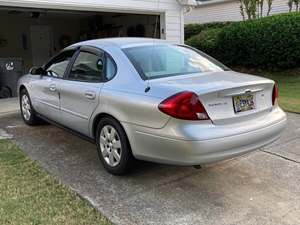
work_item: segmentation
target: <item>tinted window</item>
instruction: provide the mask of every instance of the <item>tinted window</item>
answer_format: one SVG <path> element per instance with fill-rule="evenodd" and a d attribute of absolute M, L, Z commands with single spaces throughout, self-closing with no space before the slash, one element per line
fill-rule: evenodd
<path fill-rule="evenodd" d="M 170 45 L 165 45 L 148 46 L 144 46 L 129 48 L 124 50 L 126 54 L 136 68 L 141 74 L 145 79 L 150 79 L 162 77 L 183 75 L 187 74 L 208 72 L 223 71 L 226 67 L 204 55 L 202 55 L 195 51 L 186 47 Z"/>
<path fill-rule="evenodd" d="M 90 82 L 98 82 L 102 80 L 103 68 L 104 68 L 103 57 L 92 53 L 86 52 L 80 52 L 73 65 L 69 75 L 69 79 L 74 80 Z"/>
<path fill-rule="evenodd" d="M 57 77 L 59 78 L 63 78 L 64 74 L 71 59 L 75 52 L 75 50 L 69 50 L 71 51 L 66 51 L 60 54 L 56 57 L 48 64 L 46 68 L 47 74 L 49 76 Z"/>

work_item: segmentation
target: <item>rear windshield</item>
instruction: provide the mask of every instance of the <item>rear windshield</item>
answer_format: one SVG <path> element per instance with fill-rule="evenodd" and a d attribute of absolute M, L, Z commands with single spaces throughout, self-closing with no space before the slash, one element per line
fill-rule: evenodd
<path fill-rule="evenodd" d="M 194 50 L 187 47 L 166 44 L 164 45 L 155 45 L 134 47 L 130 48 L 124 49 L 124 51 L 127 56 L 133 64 L 144 80 L 157 78 L 183 75 L 196 73 L 213 72 L 228 70 L 225 66 L 215 60 L 204 54 L 200 52 Z"/>

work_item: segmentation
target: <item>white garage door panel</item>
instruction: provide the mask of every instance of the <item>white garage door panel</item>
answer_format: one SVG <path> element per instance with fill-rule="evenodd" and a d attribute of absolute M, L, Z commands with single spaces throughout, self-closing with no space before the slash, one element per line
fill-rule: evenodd
<path fill-rule="evenodd" d="M 0 3 L 17 6 L 20 5 L 30 7 L 34 7 L 47 6 L 56 8 L 60 6 L 63 6 L 92 8 L 96 7 L 97 9 L 102 8 L 106 9 L 141 10 L 145 10 L 145 9 L 154 11 L 161 10 L 159 11 L 168 10 L 176 10 L 174 11 L 180 10 L 181 6 L 177 2 L 176 0 L 161 0 L 159 5 L 157 4 L 158 0 L 50 0 L 52 1 L 46 0 L 1 0 Z"/>

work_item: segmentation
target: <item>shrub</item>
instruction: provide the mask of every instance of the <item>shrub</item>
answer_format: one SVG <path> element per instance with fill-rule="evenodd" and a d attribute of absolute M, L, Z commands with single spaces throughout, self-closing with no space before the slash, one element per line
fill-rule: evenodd
<path fill-rule="evenodd" d="M 210 28 L 212 29 L 207 29 L 196 35 L 192 37 L 186 41 L 186 44 L 192 46 L 205 52 L 212 53 L 216 53 L 218 52 L 217 47 L 218 49 L 218 44 L 217 46 L 219 34 L 222 30 L 222 28 Z M 217 58 L 217 56 L 216 54 L 212 55 Z"/>
<path fill-rule="evenodd" d="M 221 28 L 227 26 L 234 22 L 211 22 L 213 23 L 197 24 L 191 24 L 185 25 L 185 40 L 187 40 L 193 36 L 197 35 L 198 34 L 207 29 L 216 28 Z"/>
<path fill-rule="evenodd" d="M 299 67 L 300 63 L 300 13 L 289 13 L 248 21 L 235 23 L 221 29 L 217 32 L 215 32 L 216 37 L 196 38 L 192 38 L 186 42 L 215 57 L 229 66 L 239 66 L 275 69 L 281 69 Z M 212 39 L 216 43 L 211 43 Z"/>

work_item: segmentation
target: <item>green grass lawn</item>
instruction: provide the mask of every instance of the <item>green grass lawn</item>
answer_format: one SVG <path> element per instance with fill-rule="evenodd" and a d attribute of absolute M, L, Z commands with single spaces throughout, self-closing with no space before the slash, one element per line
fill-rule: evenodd
<path fill-rule="evenodd" d="M 34 162 L 27 157 L 14 145 L 8 141 L 0 140 L 0 225 L 36 225 L 41 224 L 50 225 L 54 224 L 65 225 L 107 225 L 111 223 L 103 217 L 92 207 L 88 203 L 64 186 L 42 169 Z"/>
<path fill-rule="evenodd" d="M 300 113 L 300 73 L 298 70 L 298 74 L 296 71 L 292 72 L 293 71 L 289 71 L 285 72 L 276 72 L 272 73 L 266 72 L 265 76 L 274 80 L 278 83 L 279 87 L 279 103 L 281 107 L 285 110 L 293 112 L 297 112 Z"/>
<path fill-rule="evenodd" d="M 300 69 L 289 70 L 280 72 L 276 72 L 262 71 L 253 70 L 241 69 L 240 68 L 235 70 L 250 73 L 255 74 L 269 78 L 274 80 L 278 83 L 279 87 L 279 103 L 282 108 L 287 111 L 300 113 Z"/>

